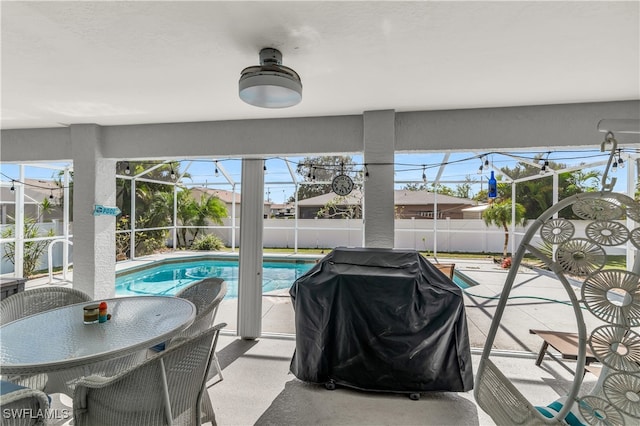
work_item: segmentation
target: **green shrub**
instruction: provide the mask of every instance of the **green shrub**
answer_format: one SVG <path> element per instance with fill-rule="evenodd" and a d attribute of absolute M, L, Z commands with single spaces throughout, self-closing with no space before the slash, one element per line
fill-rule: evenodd
<path fill-rule="evenodd" d="M 197 237 L 193 242 L 191 246 L 191 250 L 210 251 L 219 250 L 224 248 L 224 244 L 221 239 L 216 236 L 217 235 L 209 234 L 207 235 L 201 235 Z"/>
<path fill-rule="evenodd" d="M 42 240 L 38 241 L 32 241 L 24 242 L 23 249 L 23 277 L 28 278 L 34 275 L 37 266 L 41 257 L 45 253 L 50 242 L 49 240 Z M 24 238 L 29 239 L 44 236 L 51 237 L 55 235 L 54 230 L 49 230 L 43 235 L 41 235 L 40 229 L 34 218 L 24 218 Z M 3 258 L 5 258 L 15 265 L 15 242 L 5 243 Z M 14 237 L 14 227 L 8 227 L 1 233 L 0 237 L 9 239 Z"/>

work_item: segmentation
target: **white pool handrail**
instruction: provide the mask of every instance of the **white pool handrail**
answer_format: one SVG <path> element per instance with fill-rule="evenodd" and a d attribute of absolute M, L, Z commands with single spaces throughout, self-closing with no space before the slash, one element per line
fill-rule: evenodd
<path fill-rule="evenodd" d="M 48 283 L 53 285 L 53 270 L 52 251 L 54 244 L 58 242 L 62 242 L 73 246 L 73 242 L 69 240 L 64 238 L 57 239 L 52 240 L 48 246 L 48 275 L 49 279 Z M 62 278 L 63 280 L 67 281 L 68 266 L 73 264 L 65 260 L 63 261 Z"/>

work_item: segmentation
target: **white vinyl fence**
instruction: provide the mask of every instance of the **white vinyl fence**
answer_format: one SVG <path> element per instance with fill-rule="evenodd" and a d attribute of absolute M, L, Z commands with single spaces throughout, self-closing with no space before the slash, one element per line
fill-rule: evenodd
<path fill-rule="evenodd" d="M 48 239 L 51 241 L 62 238 L 62 222 L 58 221 L 48 222 L 38 223 L 39 232 L 42 236 L 52 229 L 56 235 Z M 0 242 L 0 274 L 9 274 L 14 272 L 14 265 L 5 256 L 5 246 L 8 242 Z M 61 267 L 63 264 L 63 249 L 62 244 L 57 244 L 53 246 L 52 255 L 52 262 L 54 267 Z M 43 255 L 40 258 L 36 270 L 46 270 L 48 267 L 48 261 L 47 250 L 45 250 Z M 0 225 L 0 231 L 5 229 L 13 227 L 13 225 Z M 72 259 L 73 250 L 73 246 L 69 246 L 69 259 Z"/>
<path fill-rule="evenodd" d="M 413 249 L 432 252 L 502 253 L 504 240 L 504 231 L 496 226 L 488 227 L 481 219 L 444 219 L 436 221 L 429 219 L 397 219 L 395 223 L 395 247 Z M 340 246 L 363 246 L 363 221 L 354 219 L 299 219 L 296 223 L 295 219 L 264 219 L 263 247 L 278 248 L 332 248 Z M 232 233 L 231 220 L 227 218 L 222 226 L 210 226 L 205 232 L 214 234 L 221 238 L 228 247 L 239 241 L 240 224 L 236 221 L 236 234 L 234 239 Z M 510 232 L 508 252 L 512 251 L 512 239 L 518 245 L 527 227 L 518 226 L 513 236 Z M 62 244 L 53 247 L 53 266 L 62 266 Z M 587 221 L 572 221 L 576 229 L 575 237 L 584 238 Z M 13 273 L 13 265 L 3 257 L 1 274 Z M 626 253 L 625 247 L 605 247 L 606 253 L 622 255 Z M 40 261 L 39 269 L 48 268 L 46 252 Z M 56 229 L 56 225 L 51 223 L 42 223 L 40 228 L 44 230 L 51 228 Z M 539 239 L 534 238 L 531 242 L 535 245 L 542 245 Z M 72 262 L 72 247 L 70 247 L 70 258 Z M 0 244 L 1 250 L 5 244 Z"/>

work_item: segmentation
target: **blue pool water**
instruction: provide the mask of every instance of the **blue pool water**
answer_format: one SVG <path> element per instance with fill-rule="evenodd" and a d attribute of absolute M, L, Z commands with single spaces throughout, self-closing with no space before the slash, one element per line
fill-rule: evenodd
<path fill-rule="evenodd" d="M 116 277 L 116 295 L 120 296 L 143 295 L 173 295 L 182 288 L 196 281 L 209 277 L 216 277 L 224 279 L 227 284 L 227 294 L 225 298 L 237 298 L 238 286 L 238 261 L 222 259 L 200 259 L 196 260 L 187 260 L 160 262 L 147 268 L 119 272 Z M 296 279 L 304 274 L 314 266 L 314 261 L 294 260 L 296 261 L 264 261 L 263 266 L 263 293 L 284 289 L 289 289 Z M 475 284 L 459 271 L 455 271 L 453 280 L 460 288 L 464 289 Z"/>
<path fill-rule="evenodd" d="M 218 277 L 224 279 L 227 285 L 227 293 L 225 298 L 237 298 L 238 284 L 238 260 L 201 259 L 194 261 L 183 260 L 179 262 L 161 263 L 148 268 L 131 272 L 121 271 L 116 277 L 116 295 L 120 296 L 141 295 L 173 295 L 182 288 L 196 281 L 209 277 Z M 290 288 L 294 281 L 314 266 L 314 261 L 299 261 L 264 261 L 263 266 L 263 293 Z"/>

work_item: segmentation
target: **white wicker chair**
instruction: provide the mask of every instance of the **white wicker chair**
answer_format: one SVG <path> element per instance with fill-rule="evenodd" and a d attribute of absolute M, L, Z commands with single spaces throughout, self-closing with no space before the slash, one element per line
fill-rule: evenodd
<path fill-rule="evenodd" d="M 47 287 L 28 290 L 14 294 L 0 301 L 0 325 L 42 312 L 72 304 L 86 302 L 92 300 L 90 296 L 79 290 L 71 288 L 55 286 Z M 46 374 L 38 374 L 38 375 L 18 377 L 13 376 L 4 378 L 26 387 L 44 390 L 49 378 Z"/>
<path fill-rule="evenodd" d="M 205 374 L 210 365 L 220 329 L 227 325 L 222 323 L 170 347 L 139 365 L 112 377 L 89 376 L 79 381 L 76 386 L 73 399 L 74 420 L 76 426 L 127 425 L 199 425 L 203 422 L 210 422 L 216 426 L 215 417 L 208 418 L 200 411 L 201 404 L 212 406 L 206 388 L 206 379 Z"/>
<path fill-rule="evenodd" d="M 90 301 L 92 300 L 90 296 L 80 290 L 64 287 L 52 286 L 50 287 L 40 288 L 23 291 L 10 296 L 0 302 L 0 325 L 31 315 L 45 311 L 72 304 Z"/>
<path fill-rule="evenodd" d="M 578 194 L 563 200 L 547 210 L 527 230 L 515 255 L 487 337 L 476 377 L 475 398 L 480 407 L 491 416 L 498 425 L 536 425 L 578 421 L 593 425 L 618 424 L 638 424 L 640 417 L 640 365 L 640 335 L 635 331 L 640 325 L 640 263 L 636 260 L 636 265 L 627 265 L 627 269 L 603 269 L 607 258 L 605 248 L 630 243 L 640 249 L 640 203 L 622 194 L 604 191 Z M 562 283 L 571 301 L 578 329 L 579 350 L 573 383 L 567 395 L 547 407 L 555 406 L 554 410 L 533 406 L 491 360 L 491 350 L 521 262 L 527 252 L 544 262 Z M 586 356 L 587 346 L 604 367 L 597 383 L 586 395 L 580 395 Z M 590 221 L 582 235 L 577 236 L 574 226 L 569 220 L 554 218 L 556 213 L 569 206 L 581 219 Z M 582 310 L 584 309 L 609 324 L 596 328 L 588 337 Z M 576 295 L 566 275 L 579 276 L 583 281 L 579 300 Z M 531 241 L 538 236 L 542 242 L 554 246 L 553 259 Z M 611 299 L 611 293 L 619 293 L 621 300 Z"/>
<path fill-rule="evenodd" d="M 1 412 L 0 424 L 8 426 L 20 426 L 45 425 L 44 410 L 49 408 L 49 401 L 47 396 L 44 392 L 34 389 L 18 386 L 14 389 L 16 386 L 11 383 L 6 382 L 2 382 L 2 395 L 0 399 L 0 414 Z M 11 387 L 10 391 L 5 393 L 7 387 Z"/>
<path fill-rule="evenodd" d="M 176 296 L 191 301 L 196 307 L 196 317 L 191 326 L 190 326 L 176 337 L 177 341 L 181 338 L 195 335 L 213 326 L 218 309 L 220 304 L 227 292 L 227 286 L 223 279 L 217 278 L 208 278 L 189 285 L 177 293 Z M 223 380 L 221 368 L 215 352 L 213 356 L 212 366 L 219 378 L 218 382 Z M 208 375 L 208 380 L 216 375 Z"/>

